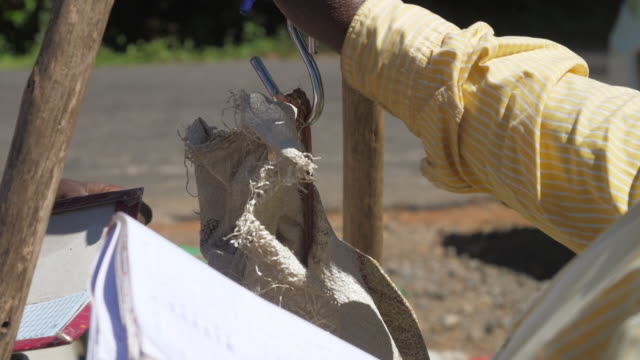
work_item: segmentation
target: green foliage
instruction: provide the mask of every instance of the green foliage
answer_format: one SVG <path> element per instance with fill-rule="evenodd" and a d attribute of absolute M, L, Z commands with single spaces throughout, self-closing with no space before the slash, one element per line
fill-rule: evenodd
<path fill-rule="evenodd" d="M 23 27 L 26 23 L 29 18 L 33 16 L 37 7 L 37 0 L 23 0 L 23 7 L 14 9 L 9 9 L 5 11 L 1 14 L 4 20 L 10 23 L 16 27 Z"/>
<path fill-rule="evenodd" d="M 148 42 L 141 41 L 135 44 L 130 44 L 122 51 L 117 51 L 107 46 L 102 47 L 96 59 L 96 66 L 109 65 L 160 64 L 169 63 L 219 62 L 240 59 L 248 59 L 253 56 L 274 56 L 283 57 L 296 55 L 296 50 L 286 31 L 282 30 L 272 37 L 262 36 L 259 31 L 250 36 L 251 40 L 238 44 L 232 44 L 221 47 L 210 46 L 198 47 L 191 41 L 181 42 L 174 38 L 155 39 Z M 37 47 L 28 53 L 20 55 L 0 52 L 0 68 L 23 68 L 32 66 L 37 55 Z M 256 31 L 249 26 L 247 31 Z M 3 45 L 0 40 L 0 50 Z"/>
<path fill-rule="evenodd" d="M 98 58 L 99 65 L 111 62 L 118 64 L 152 62 L 201 61 L 216 61 L 262 54 L 288 54 L 294 50 L 284 30 L 284 19 L 270 0 L 257 1 L 252 15 L 248 18 L 238 14 L 240 0 L 221 1 L 209 0 L 131 0 L 116 1 L 104 36 L 103 49 Z M 493 0 L 489 2 L 479 2 L 475 0 L 460 0 L 453 2 L 430 0 L 409 0 L 427 8 L 461 27 L 466 27 L 477 21 L 485 21 L 495 29 L 497 35 L 521 35 L 548 38 L 573 48 L 605 48 L 608 35 L 620 5 L 620 0 L 602 2 L 596 11 L 581 0 Z M 22 66 L 32 63 L 50 15 L 52 0 L 0 0 L 0 66 Z"/>
<path fill-rule="evenodd" d="M 622 0 L 600 2 L 598 7 L 586 6 L 584 0 L 493 0 L 486 2 L 471 0 L 446 1 L 424 0 L 408 0 L 425 7 L 460 27 L 467 27 L 476 22 L 481 21 L 485 22 L 492 26 L 497 36 L 528 36 L 548 39 L 558 42 L 571 48 L 606 48 L 609 35 Z"/>
<path fill-rule="evenodd" d="M 247 59 L 254 55 L 263 56 L 288 56 L 295 53 L 295 46 L 284 31 L 278 32 L 276 36 L 268 37 L 254 25 L 246 25 L 246 36 L 248 40 L 238 44 L 229 44 L 221 47 L 211 46 L 197 47 L 192 40 L 181 42 L 175 38 L 154 39 L 148 42 L 139 42 L 135 44 L 129 44 L 124 51 L 116 51 L 108 47 L 103 46 L 97 58 L 97 65 L 122 65 L 156 63 L 206 62 L 211 61 L 224 61 L 236 59 Z"/>
<path fill-rule="evenodd" d="M 179 245 L 183 250 L 202 261 L 206 263 L 207 262 L 205 258 L 203 256 L 198 248 L 193 247 L 185 245 Z"/>
<path fill-rule="evenodd" d="M 19 55 L 16 55 L 8 51 L 4 51 L 2 45 L 2 40 L 0 37 L 0 68 L 24 68 L 29 67 L 33 65 L 37 56 L 37 52 L 34 47 L 34 49 L 28 53 Z"/>
<path fill-rule="evenodd" d="M 626 3 L 629 8 L 629 12 L 634 15 L 637 16 L 640 12 L 638 1 L 627 1 Z"/>
<path fill-rule="evenodd" d="M 50 7 L 49 0 L 2 0 L 0 3 L 0 56 L 10 52 L 16 54 L 25 54 L 30 52 L 35 44 L 41 36 L 41 32 L 47 22 L 50 11 Z"/>
<path fill-rule="evenodd" d="M 401 294 L 402 294 L 405 299 L 409 299 L 409 294 L 407 290 L 403 288 L 400 288 L 399 290 Z"/>

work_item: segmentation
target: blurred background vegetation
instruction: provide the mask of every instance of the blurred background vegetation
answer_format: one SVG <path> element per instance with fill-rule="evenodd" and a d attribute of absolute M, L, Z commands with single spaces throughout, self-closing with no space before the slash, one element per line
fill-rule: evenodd
<path fill-rule="evenodd" d="M 270 0 L 257 0 L 251 17 L 244 17 L 238 12 L 240 1 L 198 0 L 120 0 L 115 3 L 105 35 L 103 48 L 98 58 L 98 64 L 197 61 L 212 61 L 246 57 L 250 55 L 289 55 L 295 50 L 284 28 L 284 19 Z M 575 49 L 606 49 L 608 35 L 620 5 L 620 0 L 600 2 L 597 8 L 589 2 L 577 0 L 491 0 L 487 1 L 467 0 L 450 1 L 434 0 L 416 0 L 411 2 L 421 5 L 464 28 L 477 21 L 485 21 L 493 27 L 497 35 L 524 35 L 551 39 Z M 34 58 L 51 12 L 52 0 L 0 0 L 0 66 L 29 66 Z"/>

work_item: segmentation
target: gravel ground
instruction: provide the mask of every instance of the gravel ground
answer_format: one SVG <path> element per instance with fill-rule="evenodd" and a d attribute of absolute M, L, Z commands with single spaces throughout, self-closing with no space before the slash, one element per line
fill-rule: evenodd
<path fill-rule="evenodd" d="M 471 356 L 492 355 L 504 341 L 513 323 L 552 276 L 573 256 L 571 252 L 532 227 L 513 211 L 495 202 L 483 202 L 452 208 L 429 210 L 386 210 L 385 215 L 385 239 L 382 263 L 384 268 L 414 307 L 430 350 L 460 350 Z M 199 225 L 196 220 L 172 224 L 156 224 L 151 226 L 166 237 L 180 243 L 197 246 Z M 339 235 L 342 229 L 341 213 L 330 213 L 329 218 Z"/>
<path fill-rule="evenodd" d="M 435 350 L 460 350 L 475 356 L 493 354 L 505 340 L 513 323 L 552 276 L 573 256 L 571 252 L 531 226 L 514 212 L 497 203 L 479 203 L 456 208 L 426 211 L 388 211 L 385 220 L 385 240 L 382 264 L 386 271 L 412 304 L 420 322 L 428 347 Z M 340 229 L 339 216 L 334 216 L 335 228 Z"/>

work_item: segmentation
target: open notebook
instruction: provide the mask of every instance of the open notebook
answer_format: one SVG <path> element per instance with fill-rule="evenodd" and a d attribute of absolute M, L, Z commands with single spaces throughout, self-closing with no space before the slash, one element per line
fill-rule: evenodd
<path fill-rule="evenodd" d="M 96 258 L 102 247 L 103 231 L 117 211 L 123 211 L 133 216 L 137 216 L 142 200 L 143 188 L 132 189 L 85 196 L 56 201 L 52 213 L 41 249 L 13 351 L 22 351 L 45 348 L 70 343 L 86 332 L 89 324 L 89 281 Z"/>
<path fill-rule="evenodd" d="M 88 359 L 353 359 L 372 359 L 369 355 L 327 332 L 264 300 L 224 276 L 126 215 L 119 212 L 106 233 L 105 244 L 100 254 L 92 279 L 92 307 Z"/>

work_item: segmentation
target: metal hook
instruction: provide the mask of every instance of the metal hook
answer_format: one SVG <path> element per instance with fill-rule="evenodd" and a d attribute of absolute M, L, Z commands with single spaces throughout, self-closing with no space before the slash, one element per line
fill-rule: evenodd
<path fill-rule="evenodd" d="M 288 19 L 287 24 L 289 33 L 297 47 L 307 68 L 312 84 L 313 95 L 311 103 L 311 110 L 305 122 L 305 127 L 313 124 L 321 115 L 324 105 L 324 90 L 321 75 L 313 56 L 315 52 L 315 40 L 310 37 L 308 42 L 305 42 L 299 30 Z M 250 62 L 271 96 L 278 101 L 286 101 L 286 97 L 282 93 L 264 64 L 258 56 L 252 58 Z"/>

